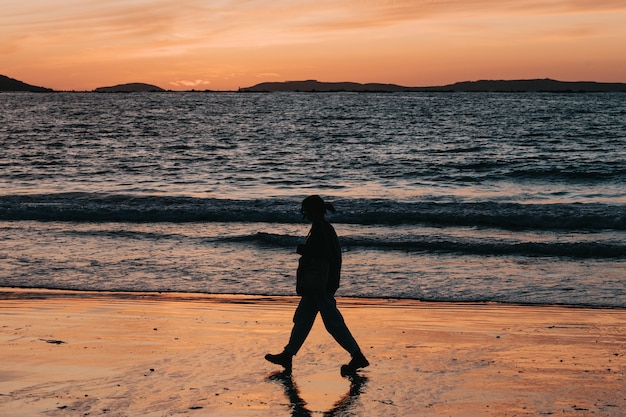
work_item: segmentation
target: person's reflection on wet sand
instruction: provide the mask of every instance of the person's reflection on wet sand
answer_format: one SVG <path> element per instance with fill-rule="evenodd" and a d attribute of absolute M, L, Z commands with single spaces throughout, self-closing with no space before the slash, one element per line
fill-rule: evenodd
<path fill-rule="evenodd" d="M 286 395 L 289 400 L 292 413 L 292 417 L 305 417 L 312 416 L 313 412 L 306 408 L 306 401 L 300 396 L 300 392 L 292 376 L 289 372 L 282 371 L 270 374 L 267 378 L 268 380 L 280 383 L 283 387 Z M 349 391 L 341 398 L 336 402 L 330 410 L 323 413 L 323 416 L 328 417 L 341 416 L 350 411 L 354 404 L 358 399 L 363 390 L 369 378 L 357 374 L 353 374 L 349 376 L 351 382 Z"/>

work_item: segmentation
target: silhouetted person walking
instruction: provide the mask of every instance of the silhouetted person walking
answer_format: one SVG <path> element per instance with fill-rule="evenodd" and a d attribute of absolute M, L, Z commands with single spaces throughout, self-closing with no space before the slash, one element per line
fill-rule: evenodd
<path fill-rule="evenodd" d="M 342 376 L 353 373 L 360 368 L 367 367 L 369 363 L 362 353 L 356 341 L 348 329 L 342 316 L 337 307 L 334 295 L 339 286 L 342 260 L 340 244 L 336 233 L 333 227 L 326 219 L 325 215 L 327 211 L 336 212 L 331 203 L 325 203 L 319 195 L 313 195 L 304 199 L 301 208 L 301 212 L 312 224 L 305 244 L 298 245 L 297 253 L 301 255 L 298 271 L 297 292 L 301 299 L 292 319 L 294 324 L 289 341 L 281 354 L 266 354 L 265 359 L 275 364 L 282 365 L 289 374 L 292 369 L 292 357 L 297 354 L 312 328 L 318 311 L 321 315 L 326 329 L 341 346 L 351 355 L 352 359 L 348 364 L 341 367 Z M 316 270 L 314 282 L 306 281 L 307 271 Z M 315 287 L 321 283 L 320 289 Z"/>

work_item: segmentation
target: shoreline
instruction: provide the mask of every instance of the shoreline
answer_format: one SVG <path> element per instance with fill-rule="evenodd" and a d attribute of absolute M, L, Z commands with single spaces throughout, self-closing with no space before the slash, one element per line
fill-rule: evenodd
<path fill-rule="evenodd" d="M 314 414 L 380 416 L 501 416 L 505 415 L 622 416 L 626 411 L 626 393 L 622 390 L 626 380 L 626 310 L 612 308 L 514 305 L 491 303 L 435 303 L 407 300 L 337 298 L 340 310 L 371 364 L 352 379 L 342 378 L 338 368 L 350 358 L 329 336 L 318 319 L 300 354 L 294 358 L 294 375 L 287 379 L 276 366 L 263 360 L 264 353 L 280 351 L 287 340 L 298 297 L 160 293 L 122 293 L 0 288 L 0 336 L 2 364 L 0 371 L 0 416 L 62 416 L 85 415 L 131 416 L 305 416 Z"/>
<path fill-rule="evenodd" d="M 50 298 L 99 298 L 104 297 L 118 299 L 129 299 L 161 301 L 168 301 L 202 300 L 229 303 L 260 303 L 281 301 L 292 304 L 297 304 L 300 297 L 296 295 L 218 293 L 183 292 L 177 291 L 127 291 L 105 290 L 84 290 L 53 288 L 29 287 L 12 287 L 0 286 L 0 300 L 9 299 Z M 474 301 L 424 300 L 409 298 L 385 297 L 362 297 L 337 295 L 336 299 L 348 305 L 363 306 L 370 305 L 408 307 L 431 306 L 431 307 L 451 305 L 466 306 L 489 306 L 541 308 L 551 308 L 603 310 L 622 310 L 626 312 L 626 307 L 616 306 L 583 305 L 561 304 L 527 303 L 511 303 L 492 301 Z"/>
<path fill-rule="evenodd" d="M 422 92 L 511 92 L 515 93 L 534 92 L 565 93 L 626 92 L 626 83 L 616 82 L 586 81 L 564 81 L 547 78 L 513 79 L 501 80 L 485 79 L 473 81 L 461 81 L 451 84 L 435 86 L 405 86 L 392 83 L 376 82 L 363 83 L 346 81 L 340 82 L 317 81 L 312 79 L 296 81 L 263 82 L 249 87 L 240 87 L 234 90 L 198 90 L 194 89 L 186 90 L 167 90 L 153 84 L 141 82 L 135 82 L 99 87 L 92 90 L 56 90 L 45 87 L 31 85 L 19 80 L 0 74 L 0 92 L 30 92 L 45 93 L 70 92 L 125 93 L 159 93 L 166 92 L 171 93 L 182 92 L 237 93 L 304 92 L 312 93 L 327 92 L 375 93 Z"/>

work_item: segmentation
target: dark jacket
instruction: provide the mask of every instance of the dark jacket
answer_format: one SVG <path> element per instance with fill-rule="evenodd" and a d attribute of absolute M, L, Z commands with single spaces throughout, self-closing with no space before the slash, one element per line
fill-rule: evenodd
<path fill-rule="evenodd" d="M 313 222 L 305 244 L 298 246 L 297 251 L 303 258 L 308 257 L 321 257 L 326 258 L 329 262 L 329 274 L 327 287 L 326 291 L 334 294 L 339 287 L 342 261 L 342 256 L 340 244 L 335 230 L 331 224 L 324 219 L 320 219 Z"/>

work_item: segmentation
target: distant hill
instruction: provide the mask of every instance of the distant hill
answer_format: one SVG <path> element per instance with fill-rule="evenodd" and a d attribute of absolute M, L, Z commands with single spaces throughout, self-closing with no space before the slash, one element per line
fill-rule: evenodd
<path fill-rule="evenodd" d="M 531 79 L 527 80 L 487 80 L 459 82 L 442 86 L 416 87 L 410 87 L 393 84 L 377 83 L 333 82 L 322 82 L 315 80 L 276 82 L 265 82 L 249 87 L 239 89 L 240 92 L 385 92 L 389 93 L 398 92 L 626 92 L 626 83 L 574 82 L 567 82 L 550 79 Z M 128 83 L 112 86 L 95 88 L 95 92 L 105 93 L 130 92 L 162 92 L 167 91 L 155 85 L 143 83 Z M 0 91 L 53 92 L 53 89 L 31 85 L 0 74 Z"/>
<path fill-rule="evenodd" d="M 413 90 L 409 87 L 405 87 L 393 84 L 379 84 L 375 83 L 363 84 L 351 82 L 320 82 L 316 80 L 307 80 L 305 81 L 269 82 L 262 83 L 248 88 L 241 88 L 239 92 L 403 92 Z"/>
<path fill-rule="evenodd" d="M 0 91 L 11 92 L 53 92 L 54 90 L 48 88 L 30 85 L 18 80 L 2 75 L 0 75 Z"/>
<path fill-rule="evenodd" d="M 441 86 L 423 87 L 409 87 L 392 84 L 362 84 L 350 82 L 321 82 L 314 80 L 301 81 L 271 82 L 262 83 L 248 88 L 240 88 L 240 92 L 626 92 L 626 83 L 573 82 L 566 82 L 549 79 L 533 79 L 529 80 L 492 80 L 470 81 Z"/>
<path fill-rule="evenodd" d="M 366 92 L 394 92 L 411 91 L 411 87 L 405 87 L 394 84 L 377 84 L 373 83 L 367 84 L 363 84 L 348 82 L 330 83 L 322 82 L 315 80 L 307 80 L 304 81 L 269 82 L 258 84 L 254 86 L 245 88 L 240 88 L 239 91 L 244 92 L 268 92 L 281 91 L 304 92 L 336 92 L 343 91 Z"/>
<path fill-rule="evenodd" d="M 442 87 L 433 87 L 419 88 L 423 91 L 448 91 L 471 92 L 626 92 L 626 83 L 620 83 L 579 82 L 567 82 L 548 79 L 532 79 L 530 80 L 488 80 L 460 82 Z"/>
<path fill-rule="evenodd" d="M 107 93 L 115 93 L 122 92 L 126 93 L 133 92 L 162 92 L 167 91 L 157 86 L 149 84 L 141 83 L 130 83 L 126 84 L 122 84 L 108 87 L 100 87 L 95 89 L 94 92 Z"/>

